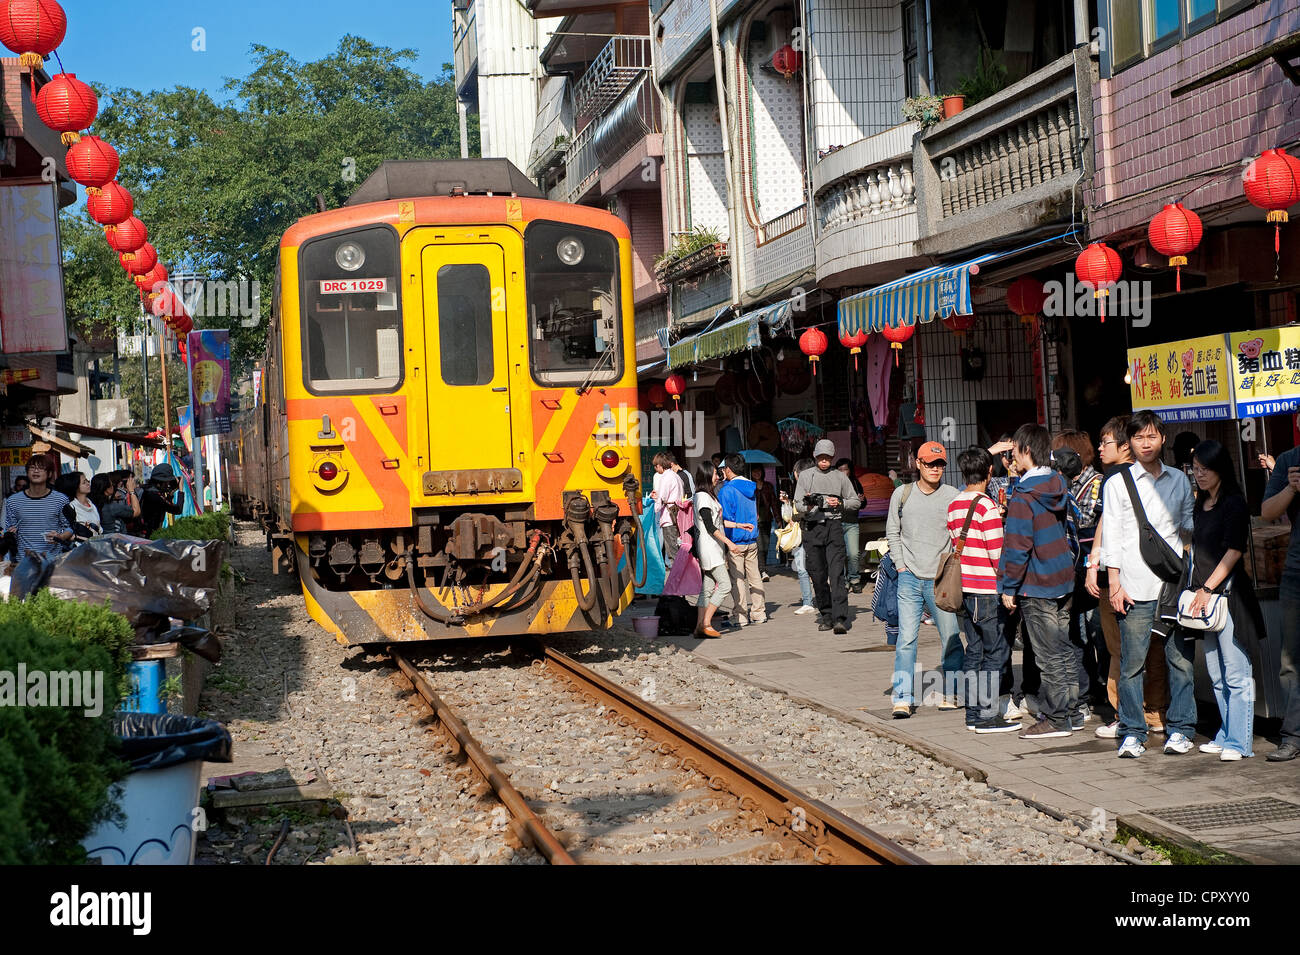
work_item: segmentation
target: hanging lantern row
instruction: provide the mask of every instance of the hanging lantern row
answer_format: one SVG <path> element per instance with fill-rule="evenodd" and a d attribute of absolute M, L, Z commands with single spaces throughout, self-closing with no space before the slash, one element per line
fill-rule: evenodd
<path fill-rule="evenodd" d="M 37 92 L 36 71 L 65 38 L 67 17 L 57 0 L 0 0 L 0 43 L 19 55 L 22 65 L 31 69 L 31 87 L 36 111 L 44 125 L 61 134 L 62 142 L 69 147 L 64 161 L 70 178 L 87 189 L 87 215 L 105 229 L 105 238 L 140 291 L 142 301 L 147 297 L 153 302 L 154 314 L 164 318 L 180 336 L 194 328 L 191 318 L 169 290 L 164 302 L 168 271 L 159 263 L 144 223 L 134 215 L 133 195 L 116 181 L 120 163 L 116 149 L 96 135 L 80 135 L 94 123 L 100 107 L 94 89 L 71 73 L 57 72 Z"/>
<path fill-rule="evenodd" d="M 916 327 L 914 319 L 912 324 L 900 324 L 896 326 L 885 325 L 881 330 L 881 334 L 891 343 L 891 349 L 894 353 L 896 367 L 899 366 L 903 344 L 913 336 Z"/>
<path fill-rule="evenodd" d="M 1179 202 L 1166 205 L 1152 220 L 1148 229 L 1149 242 L 1156 251 L 1169 258 L 1169 265 L 1176 268 L 1176 291 L 1181 291 L 1181 267 L 1187 264 L 1187 255 L 1199 245 L 1203 234 L 1203 227 L 1200 219 L 1195 212 L 1185 207 Z"/>
<path fill-rule="evenodd" d="M 1118 253 L 1103 243 L 1092 243 L 1076 258 L 1075 271 L 1079 284 L 1093 291 L 1094 297 L 1099 300 L 1100 319 L 1103 324 L 1105 320 L 1105 298 L 1109 295 L 1109 291 L 1118 281 L 1122 273 L 1122 262 Z"/>

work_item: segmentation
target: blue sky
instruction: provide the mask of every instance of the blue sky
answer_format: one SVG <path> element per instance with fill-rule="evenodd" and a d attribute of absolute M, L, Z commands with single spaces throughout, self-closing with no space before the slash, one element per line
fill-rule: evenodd
<path fill-rule="evenodd" d="M 225 77 L 245 75 L 249 69 L 249 45 L 255 43 L 284 49 L 300 61 L 314 60 L 333 50 L 343 34 L 353 33 L 385 47 L 415 49 L 420 56 L 409 66 L 427 79 L 438 75 L 443 63 L 452 61 L 451 3 L 444 0 L 309 0 L 137 0 L 129 4 L 95 0 L 60 0 L 69 20 L 66 38 L 58 50 L 66 70 L 89 82 L 147 90 L 189 85 L 218 93 Z M 205 30 L 206 51 L 197 52 L 192 49 L 195 27 Z M 53 59 L 46 65 L 51 73 L 59 69 Z"/>

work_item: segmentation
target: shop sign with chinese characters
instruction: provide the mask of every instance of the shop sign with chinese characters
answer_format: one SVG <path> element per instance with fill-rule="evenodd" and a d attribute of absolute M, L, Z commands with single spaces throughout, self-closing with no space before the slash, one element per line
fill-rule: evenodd
<path fill-rule="evenodd" d="M 1132 409 L 1137 410 L 1149 409 L 1157 412 L 1167 421 L 1177 422 L 1231 419 L 1235 416 L 1227 337 L 1221 334 L 1129 349 L 1128 356 Z"/>
<path fill-rule="evenodd" d="M 1300 407 L 1300 327 L 1283 327 L 1234 332 L 1229 335 L 1234 390 L 1239 416 L 1243 418 L 1295 413 Z"/>

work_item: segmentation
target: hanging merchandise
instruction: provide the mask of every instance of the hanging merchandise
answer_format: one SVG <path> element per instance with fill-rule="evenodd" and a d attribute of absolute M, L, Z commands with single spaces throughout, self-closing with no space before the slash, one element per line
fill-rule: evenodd
<path fill-rule="evenodd" d="M 1176 268 L 1176 291 L 1181 292 L 1181 267 L 1187 264 L 1187 254 L 1195 249 L 1202 239 L 1203 229 L 1199 216 L 1178 202 L 1166 205 L 1152 220 L 1148 229 L 1149 242 L 1155 250 L 1169 259 L 1169 265 Z"/>
<path fill-rule="evenodd" d="M 103 226 L 112 228 L 124 222 L 132 216 L 134 205 L 132 194 L 115 181 L 107 183 L 96 195 L 87 195 L 86 206 L 87 212 L 94 221 Z"/>
<path fill-rule="evenodd" d="M 61 138 L 64 146 L 69 146 L 80 140 L 79 131 L 88 128 L 93 122 L 98 112 L 98 99 L 92 88 L 87 84 L 77 79 L 75 74 L 57 73 L 40 90 L 36 97 L 35 106 L 41 121 L 49 128 L 62 134 Z"/>
<path fill-rule="evenodd" d="M 1075 271 L 1079 284 L 1093 291 L 1094 298 L 1098 299 L 1100 308 L 1100 322 L 1105 323 L 1105 299 L 1109 294 L 1109 289 L 1117 283 L 1122 273 L 1122 262 L 1118 253 L 1103 243 L 1092 243 L 1076 258 Z"/>
<path fill-rule="evenodd" d="M 799 339 L 799 346 L 802 352 L 807 355 L 812 369 L 812 375 L 816 377 L 816 364 L 827 349 L 828 343 L 826 335 L 815 325 L 805 330 Z"/>
<path fill-rule="evenodd" d="M 858 361 L 858 356 L 868 340 L 868 334 L 863 330 L 860 329 L 851 335 L 847 335 L 841 331 L 840 338 L 840 342 L 844 347 L 849 348 L 854 360 L 854 367 L 855 373 L 859 370 Z"/>
<path fill-rule="evenodd" d="M 914 344 L 914 351 L 916 370 L 916 408 L 914 414 L 914 423 L 924 428 L 926 423 L 924 407 L 922 353 L 921 341 L 919 337 Z"/>
<path fill-rule="evenodd" d="M 92 195 L 116 178 L 119 168 L 119 158 L 114 148 L 98 136 L 88 135 L 82 137 L 68 149 L 65 160 L 65 164 L 69 175 L 73 180 L 86 187 L 88 195 Z"/>
<path fill-rule="evenodd" d="M 868 367 L 866 375 L 867 383 L 867 393 L 874 425 L 879 431 L 888 425 L 889 415 L 890 380 L 892 369 L 889 360 L 891 348 L 888 342 L 880 336 L 871 336 L 867 348 Z"/>
<path fill-rule="evenodd" d="M 66 31 L 66 15 L 56 0 L 0 0 L 0 43 L 19 55 L 21 65 L 31 69 L 31 94 L 36 97 L 35 73 L 43 64 L 45 58 L 63 41 Z"/>
<path fill-rule="evenodd" d="M 903 343 L 911 338 L 915 330 L 915 321 L 911 324 L 894 326 L 887 324 L 881 329 L 881 334 L 891 343 L 891 347 L 894 351 L 895 366 L 899 366 Z"/>
<path fill-rule="evenodd" d="M 1300 159 L 1287 154 L 1284 148 L 1266 150 L 1246 168 L 1243 174 L 1243 184 L 1245 195 L 1251 204 L 1267 211 L 1266 221 L 1275 225 L 1275 280 L 1280 266 L 1280 225 L 1289 221 L 1287 209 L 1300 201 Z"/>
<path fill-rule="evenodd" d="M 674 373 L 667 378 L 665 382 L 665 389 L 674 399 L 675 407 L 680 407 L 680 399 L 685 390 L 686 384 L 685 379 L 679 374 Z"/>

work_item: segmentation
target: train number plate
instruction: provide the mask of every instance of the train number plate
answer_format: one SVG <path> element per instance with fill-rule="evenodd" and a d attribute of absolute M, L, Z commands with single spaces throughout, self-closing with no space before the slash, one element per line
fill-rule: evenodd
<path fill-rule="evenodd" d="M 389 284 L 386 278 L 356 278 L 350 279 L 321 280 L 320 285 L 321 294 L 344 294 L 351 293 L 384 292 L 389 291 Z"/>

